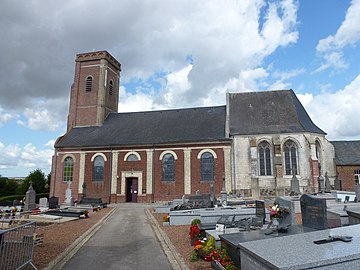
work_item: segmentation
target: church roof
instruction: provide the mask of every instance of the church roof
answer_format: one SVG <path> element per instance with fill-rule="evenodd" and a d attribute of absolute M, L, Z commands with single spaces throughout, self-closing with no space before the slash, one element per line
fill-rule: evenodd
<path fill-rule="evenodd" d="M 170 110 L 123 113 L 110 113 L 102 126 L 76 127 L 71 130 L 58 140 L 55 144 L 55 148 L 70 147 L 93 147 L 139 145 L 165 144 L 170 143 L 205 142 L 226 140 L 225 133 L 226 106 L 218 106 L 214 107 L 204 107 Z"/>
<path fill-rule="evenodd" d="M 287 133 L 308 132 L 322 134 L 327 134 L 314 124 L 293 91 L 294 90 L 280 90 L 278 91 L 268 91 L 241 93 L 230 93 L 228 99 L 230 118 L 230 122 L 229 127 L 231 135 L 273 134 L 280 133 Z"/>
<path fill-rule="evenodd" d="M 335 151 L 335 161 L 336 165 L 360 165 L 360 141 L 332 141 L 330 142 L 334 145 Z"/>

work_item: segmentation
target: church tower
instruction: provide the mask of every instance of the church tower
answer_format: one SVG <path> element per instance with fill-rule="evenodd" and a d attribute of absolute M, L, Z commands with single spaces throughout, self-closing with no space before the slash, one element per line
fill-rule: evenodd
<path fill-rule="evenodd" d="M 89 126 L 101 126 L 109 113 L 118 111 L 119 89 L 119 84 L 121 65 L 117 60 L 106 51 L 77 54 L 76 59 L 75 73 L 74 82 L 71 88 L 69 116 L 68 114 L 67 133 L 74 127 Z"/>

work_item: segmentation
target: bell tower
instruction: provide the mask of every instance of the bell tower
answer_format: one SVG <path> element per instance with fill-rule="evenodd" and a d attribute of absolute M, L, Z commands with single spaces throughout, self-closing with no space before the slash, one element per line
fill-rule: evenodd
<path fill-rule="evenodd" d="M 71 88 L 69 112 L 67 126 L 67 133 L 74 127 L 89 126 L 101 126 L 110 112 L 118 112 L 119 88 L 121 65 L 117 60 L 106 51 L 77 54 L 76 59 L 74 83 Z"/>

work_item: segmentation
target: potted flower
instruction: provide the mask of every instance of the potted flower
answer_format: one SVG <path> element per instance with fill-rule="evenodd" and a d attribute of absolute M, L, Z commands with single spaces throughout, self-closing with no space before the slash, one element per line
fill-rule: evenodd
<path fill-rule="evenodd" d="M 191 244 L 194 245 L 195 241 L 200 239 L 201 235 L 201 232 L 197 224 L 193 225 L 190 226 L 189 235 L 191 240 Z"/>
<path fill-rule="evenodd" d="M 276 227 L 280 226 L 279 225 L 279 219 L 283 219 L 285 216 L 285 215 L 289 214 L 289 212 L 287 208 L 279 207 L 279 205 L 277 204 L 273 206 L 272 206 L 270 210 L 270 214 L 271 224 L 272 225 Z"/>
<path fill-rule="evenodd" d="M 203 248 L 203 241 L 199 240 L 196 240 L 194 243 L 194 247 L 191 254 L 190 259 L 193 262 L 198 260 L 200 256 L 200 254 Z"/>
<path fill-rule="evenodd" d="M 163 218 L 163 226 L 167 226 L 170 225 L 170 216 L 168 215 L 164 215 Z"/>

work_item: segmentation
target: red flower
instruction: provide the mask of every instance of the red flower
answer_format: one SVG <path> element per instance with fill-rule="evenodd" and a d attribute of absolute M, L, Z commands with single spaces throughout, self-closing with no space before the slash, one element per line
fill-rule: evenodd
<path fill-rule="evenodd" d="M 194 239 L 196 237 L 200 237 L 200 230 L 198 226 L 197 225 L 193 225 L 189 227 L 191 228 L 190 229 L 189 234 L 191 239 Z"/>

